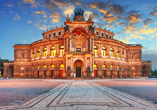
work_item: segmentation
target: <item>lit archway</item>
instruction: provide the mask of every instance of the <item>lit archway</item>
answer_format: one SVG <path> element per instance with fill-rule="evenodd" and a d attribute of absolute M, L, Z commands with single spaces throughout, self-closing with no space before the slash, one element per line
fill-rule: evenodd
<path fill-rule="evenodd" d="M 74 76 L 79 77 L 83 77 L 84 75 L 83 70 L 84 72 L 84 64 L 82 60 L 76 60 L 74 63 L 74 67 L 75 71 L 74 69 L 75 73 Z"/>

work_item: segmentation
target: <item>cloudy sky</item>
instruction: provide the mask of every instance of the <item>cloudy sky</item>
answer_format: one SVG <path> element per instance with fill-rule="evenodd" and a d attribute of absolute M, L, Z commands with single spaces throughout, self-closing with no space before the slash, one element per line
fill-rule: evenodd
<path fill-rule="evenodd" d="M 89 14 L 92 14 L 93 21 L 95 21 L 94 25 L 98 27 L 109 29 L 115 33 L 115 39 L 122 41 L 128 44 L 142 44 L 143 47 L 142 52 L 142 60 L 152 60 L 152 69 L 157 69 L 157 47 L 156 49 L 157 41 L 157 0 L 0 0 L 0 57 L 3 59 L 7 59 L 14 60 L 14 50 L 12 46 L 15 44 L 29 44 L 33 42 L 42 38 L 42 33 L 48 29 L 64 26 L 64 22 L 66 18 L 67 14 L 69 14 L 71 20 L 74 16 L 73 10 L 77 7 L 82 7 L 85 11 L 84 15 L 85 19 L 88 19 Z"/>

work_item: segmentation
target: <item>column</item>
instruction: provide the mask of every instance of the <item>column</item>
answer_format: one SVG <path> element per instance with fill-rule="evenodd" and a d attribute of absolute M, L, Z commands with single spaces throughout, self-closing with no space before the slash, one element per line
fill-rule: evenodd
<path fill-rule="evenodd" d="M 51 56 L 50 55 L 50 45 L 47 45 L 47 57 Z"/>
<path fill-rule="evenodd" d="M 117 47 L 113 47 L 114 51 L 114 57 L 117 58 Z"/>
<path fill-rule="evenodd" d="M 59 44 L 57 44 L 59 43 L 55 44 L 56 52 L 56 57 L 60 56 L 59 55 Z"/>
<path fill-rule="evenodd" d="M 30 59 L 32 59 L 33 55 L 32 57 L 33 50 L 31 49 L 30 55 Z"/>
<path fill-rule="evenodd" d="M 35 58 L 37 58 L 37 48 L 34 49 L 35 53 Z"/>
<path fill-rule="evenodd" d="M 43 47 L 40 47 L 40 58 L 42 58 L 43 54 Z"/>

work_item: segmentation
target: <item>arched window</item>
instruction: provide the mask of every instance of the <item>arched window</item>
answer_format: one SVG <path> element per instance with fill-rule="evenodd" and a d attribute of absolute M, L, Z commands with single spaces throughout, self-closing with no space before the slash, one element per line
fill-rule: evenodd
<path fill-rule="evenodd" d="M 113 57 L 114 57 L 114 51 L 112 47 L 110 49 L 110 56 Z"/>
<path fill-rule="evenodd" d="M 43 57 L 46 57 L 47 55 L 47 48 L 44 48 L 43 53 Z"/>
<path fill-rule="evenodd" d="M 44 68 L 46 68 L 46 65 L 44 65 Z"/>
<path fill-rule="evenodd" d="M 94 64 L 94 68 L 97 68 L 97 66 L 98 65 Z"/>
<path fill-rule="evenodd" d="M 122 57 L 124 60 L 124 49 L 122 52 Z"/>
<path fill-rule="evenodd" d="M 37 69 L 39 69 L 39 66 L 37 66 Z"/>
<path fill-rule="evenodd" d="M 102 56 L 107 56 L 106 52 L 106 48 L 104 47 L 102 47 Z"/>
<path fill-rule="evenodd" d="M 117 69 L 119 69 L 119 66 L 117 66 Z"/>
<path fill-rule="evenodd" d="M 35 56 L 35 51 L 33 51 L 32 53 L 32 57 L 34 60 Z"/>
<path fill-rule="evenodd" d="M 51 49 L 51 56 L 55 56 L 56 52 L 54 45 Z"/>
<path fill-rule="evenodd" d="M 37 54 L 37 58 L 41 57 L 40 56 L 40 49 L 38 49 Z"/>
<path fill-rule="evenodd" d="M 60 49 L 60 56 L 63 56 L 64 54 L 64 46 L 60 46 L 59 51 Z"/>
<path fill-rule="evenodd" d="M 102 68 L 106 68 L 106 65 L 102 65 Z"/>
<path fill-rule="evenodd" d="M 65 66 L 62 64 L 61 63 L 60 68 L 63 68 Z"/>
<path fill-rule="evenodd" d="M 51 67 L 52 68 L 56 67 L 52 64 Z"/>
<path fill-rule="evenodd" d="M 98 52 L 98 47 L 96 46 L 94 46 L 94 55 L 97 56 Z"/>
<path fill-rule="evenodd" d="M 120 53 L 118 48 L 117 51 L 117 58 L 120 58 Z"/>
<path fill-rule="evenodd" d="M 113 65 L 110 65 L 110 69 L 113 69 Z"/>

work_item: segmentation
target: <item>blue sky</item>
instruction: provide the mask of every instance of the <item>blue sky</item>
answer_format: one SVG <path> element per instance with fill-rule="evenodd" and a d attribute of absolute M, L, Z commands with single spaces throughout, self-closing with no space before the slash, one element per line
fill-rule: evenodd
<path fill-rule="evenodd" d="M 115 33 L 115 39 L 122 41 L 128 44 L 142 44 L 143 47 L 142 52 L 142 60 L 152 60 L 152 69 L 157 69 L 157 50 L 156 46 L 157 42 L 157 4 L 156 0 L 98 0 L 0 0 L 0 50 L 1 48 L 0 55 L 1 59 L 7 59 L 14 60 L 14 50 L 12 46 L 15 44 L 31 43 L 42 38 L 42 33 L 48 29 L 64 26 L 64 22 L 66 18 L 67 14 L 69 14 L 72 20 L 74 16 L 73 10 L 77 7 L 82 7 L 85 11 L 84 15 L 85 19 L 88 19 L 89 14 L 92 14 L 92 18 L 95 26 L 104 28 L 109 29 Z"/>

